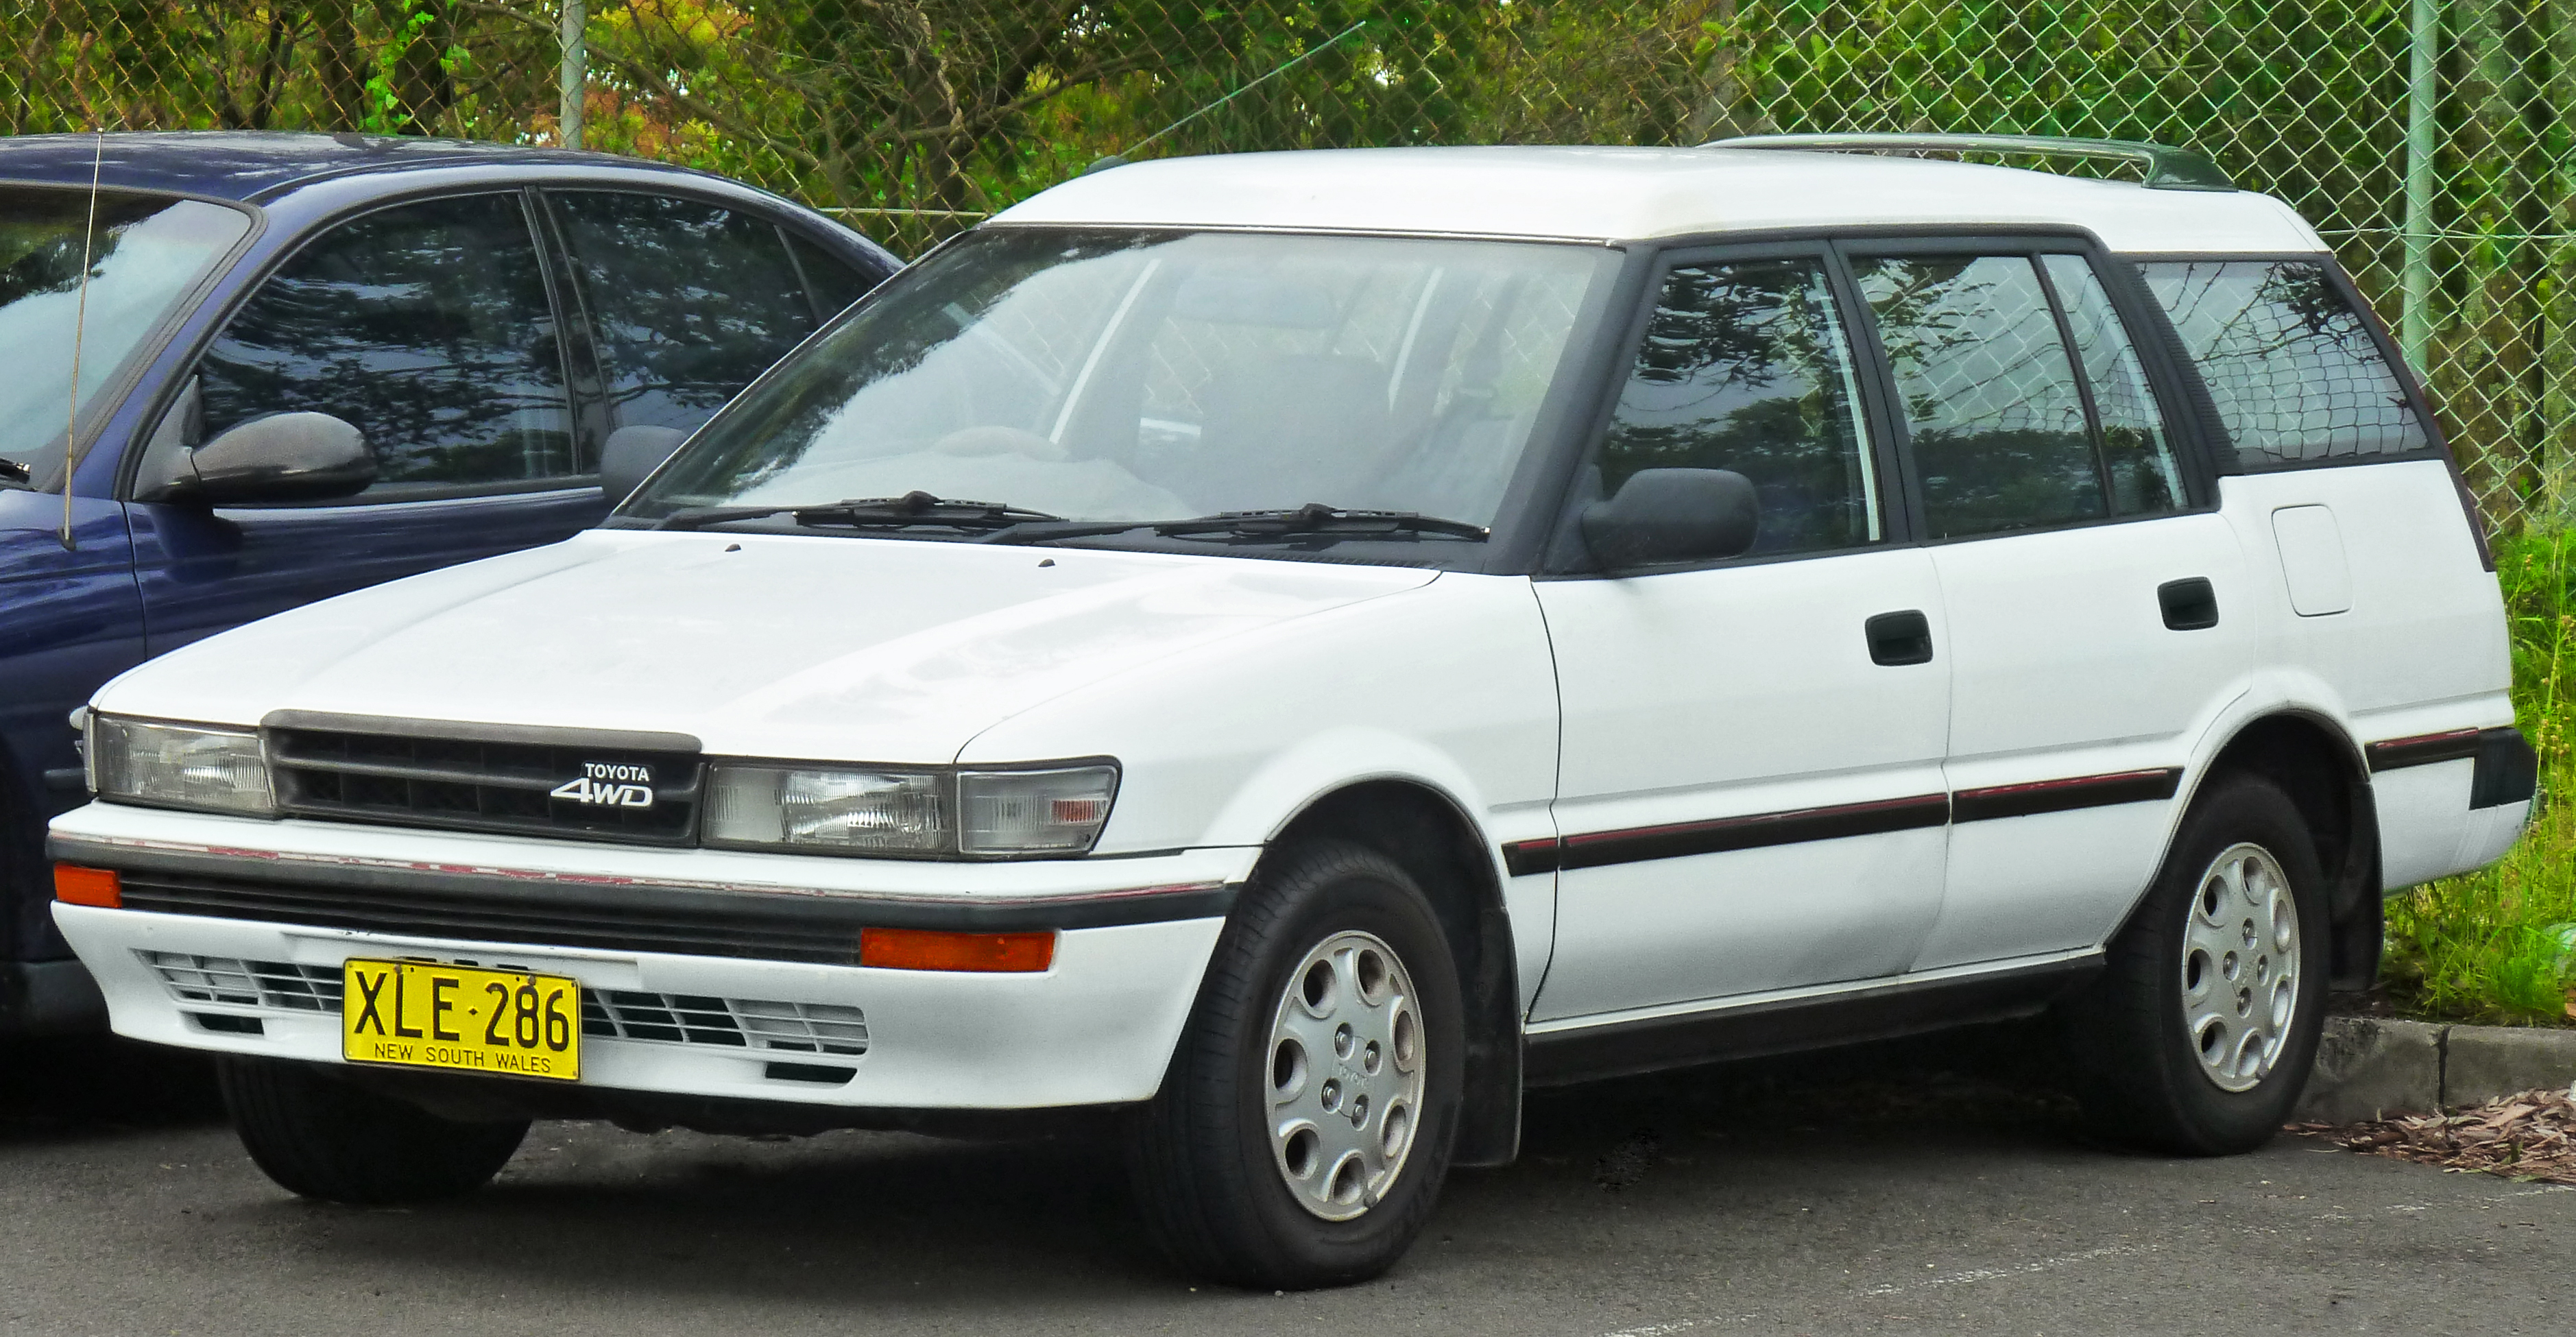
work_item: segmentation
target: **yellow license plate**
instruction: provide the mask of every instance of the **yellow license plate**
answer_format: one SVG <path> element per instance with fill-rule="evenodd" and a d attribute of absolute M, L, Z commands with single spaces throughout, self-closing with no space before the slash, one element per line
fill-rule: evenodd
<path fill-rule="evenodd" d="M 347 1060 L 489 1074 L 569 1080 L 578 1080 L 581 1027 L 579 984 L 573 979 L 427 962 L 354 960 L 344 962 L 343 1053 Z"/>

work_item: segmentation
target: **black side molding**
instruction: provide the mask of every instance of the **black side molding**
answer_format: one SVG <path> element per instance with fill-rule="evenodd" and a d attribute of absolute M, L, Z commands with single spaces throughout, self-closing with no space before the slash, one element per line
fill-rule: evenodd
<path fill-rule="evenodd" d="M 1634 862 L 1884 833 L 1957 823 L 2054 813 L 2092 807 L 2172 799 L 2179 790 L 2181 768 L 2154 768 L 1806 809 L 1782 811 L 1514 842 L 1502 847 L 1507 871 L 1514 877 Z"/>
<path fill-rule="evenodd" d="M 1939 793 L 1872 802 L 1747 815 L 1652 827 L 1588 833 L 1554 839 L 1517 842 L 1504 847 L 1507 870 L 1515 876 L 1941 826 L 1950 820 L 1950 797 Z"/>
<path fill-rule="evenodd" d="M 2480 753 L 2482 731 L 2477 729 L 2459 729 L 2430 734 L 2409 736 L 2369 743 L 2365 749 L 2369 771 L 2374 772 L 2473 758 Z"/>
<path fill-rule="evenodd" d="M 2171 799 L 2177 792 L 2182 772 L 2180 768 L 2160 768 L 1964 790 L 1953 795 L 1954 822 L 1966 822 L 2053 813 L 2091 807 Z"/>

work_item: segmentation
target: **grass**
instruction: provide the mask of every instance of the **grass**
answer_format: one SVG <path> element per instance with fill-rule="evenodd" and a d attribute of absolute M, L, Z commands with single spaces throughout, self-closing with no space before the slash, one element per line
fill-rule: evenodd
<path fill-rule="evenodd" d="M 2485 870 L 2424 885 L 2387 902 L 2388 944 L 2381 977 L 2394 1003 L 2413 1014 L 2437 1020 L 2530 1025 L 2576 1025 L 2576 955 L 2560 935 L 2576 918 L 2576 804 L 2564 799 L 2576 793 L 2576 529 L 2498 540 L 2497 558 L 2510 621 L 2517 719 L 2541 757 L 2541 792 L 2530 829 L 2504 859 Z"/>

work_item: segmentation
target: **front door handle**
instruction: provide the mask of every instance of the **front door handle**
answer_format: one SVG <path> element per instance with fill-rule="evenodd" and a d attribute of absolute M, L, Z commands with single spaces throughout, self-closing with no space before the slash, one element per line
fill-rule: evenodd
<path fill-rule="evenodd" d="M 1885 666 L 1915 665 L 1930 662 L 1934 655 L 1928 619 L 1920 610 L 1906 610 L 1873 615 L 1865 622 L 1865 631 L 1873 663 Z"/>
<path fill-rule="evenodd" d="M 2212 583 L 2208 578 L 2194 577 L 2166 582 L 2158 587 L 2157 594 L 2165 627 L 2179 631 L 2206 629 L 2218 625 L 2219 611 Z"/>

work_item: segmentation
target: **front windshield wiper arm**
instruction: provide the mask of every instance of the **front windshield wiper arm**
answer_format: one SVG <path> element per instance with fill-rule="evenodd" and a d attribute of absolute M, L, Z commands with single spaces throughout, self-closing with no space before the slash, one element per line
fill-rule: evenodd
<path fill-rule="evenodd" d="M 941 498 L 918 489 L 899 497 L 855 499 L 833 503 L 796 506 L 755 505 L 682 508 L 654 523 L 654 529 L 683 530 L 785 514 L 800 526 L 896 527 L 935 526 L 977 530 L 1004 529 L 1028 523 L 1062 521 L 1062 516 L 1000 503 Z"/>
<path fill-rule="evenodd" d="M 1488 527 L 1410 512 L 1342 509 L 1311 502 L 1303 507 L 1225 512 L 1199 517 L 1166 521 L 1030 522 L 1001 528 L 976 541 L 1009 545 L 1111 535 L 1146 529 L 1170 538 L 1223 533 L 1251 538 L 1316 536 L 1336 539 L 1425 533 L 1479 540 L 1490 538 Z"/>
<path fill-rule="evenodd" d="M 1398 534 L 1433 534 L 1480 540 L 1490 538 L 1489 527 L 1411 512 L 1335 508 L 1319 502 L 1295 508 L 1225 512 L 1193 519 L 1153 524 L 1156 533 L 1171 536 L 1223 533 L 1252 537 L 1316 535 L 1346 537 Z"/>

